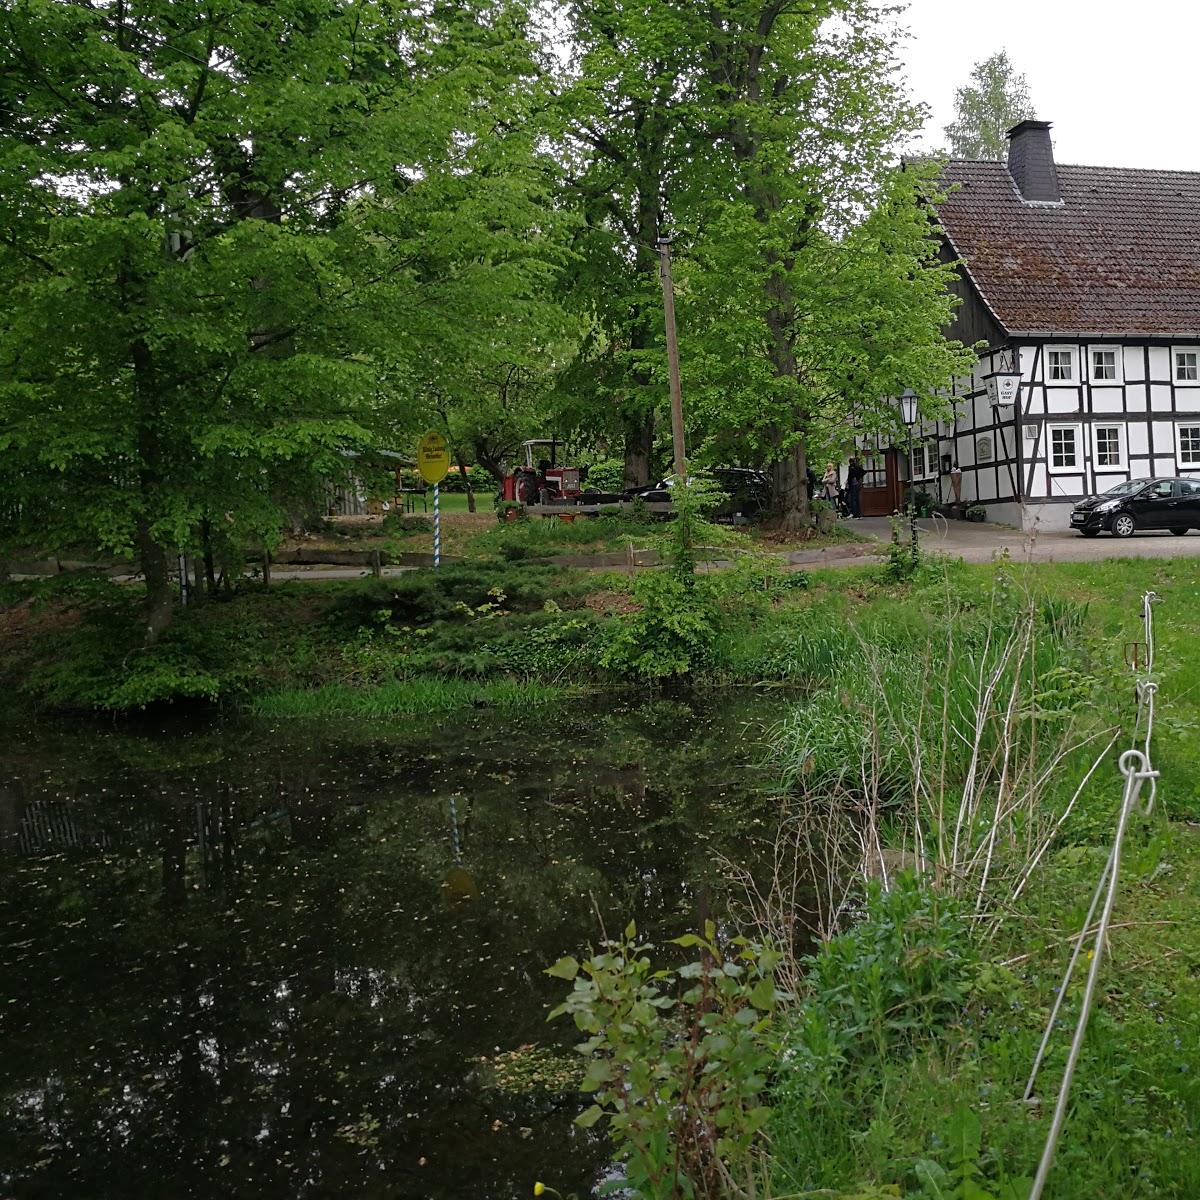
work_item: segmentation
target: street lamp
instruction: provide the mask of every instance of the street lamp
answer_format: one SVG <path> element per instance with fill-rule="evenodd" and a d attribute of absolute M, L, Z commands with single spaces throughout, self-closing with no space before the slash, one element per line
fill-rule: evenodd
<path fill-rule="evenodd" d="M 910 388 L 906 388 L 899 398 L 901 410 L 901 418 L 908 430 L 908 468 L 909 482 L 907 511 L 910 534 L 910 551 L 912 565 L 915 569 L 919 561 L 918 529 L 916 521 L 915 504 L 915 482 L 913 468 L 913 431 L 918 418 L 918 399 L 916 393 Z"/>

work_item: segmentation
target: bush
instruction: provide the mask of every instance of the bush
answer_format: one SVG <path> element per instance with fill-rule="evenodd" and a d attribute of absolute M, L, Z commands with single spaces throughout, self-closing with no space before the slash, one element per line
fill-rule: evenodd
<path fill-rule="evenodd" d="M 694 673 L 710 662 L 717 634 L 718 616 L 706 594 L 689 585 L 688 580 L 673 572 L 651 571 L 640 576 L 634 584 L 634 597 L 641 608 L 614 623 L 610 641 L 602 656 L 603 666 L 620 673 L 633 675 L 645 680 L 662 680 Z"/>
<path fill-rule="evenodd" d="M 153 647 L 144 647 L 140 596 L 127 590 L 103 606 L 87 610 L 78 628 L 56 639 L 53 657 L 31 673 L 25 690 L 39 704 L 58 710 L 128 712 L 159 704 L 184 700 L 212 702 L 248 691 L 260 676 L 262 664 L 257 660 L 269 616 L 244 611 L 238 604 L 209 605 L 182 611 Z"/>
<path fill-rule="evenodd" d="M 787 998 L 776 989 L 773 973 L 779 955 L 737 938 L 726 951 L 716 942 L 714 925 L 709 921 L 703 937 L 688 935 L 673 944 L 699 950 L 702 958 L 675 971 L 653 969 L 650 944 L 640 943 L 633 923 L 620 941 L 611 941 L 581 963 L 572 957 L 563 958 L 546 973 L 574 983 L 572 992 L 550 1016 L 570 1015 L 587 1039 L 577 1048 L 589 1058 L 581 1088 L 596 1100 L 576 1121 L 587 1128 L 604 1119 L 625 1172 L 624 1184 L 644 1200 L 676 1200 L 681 1196 L 752 1195 L 761 1170 L 762 1132 L 771 1115 L 765 1103 L 767 1083 L 777 1049 L 775 1014 L 778 1002 Z"/>
<path fill-rule="evenodd" d="M 596 462 L 587 468 L 586 487 L 591 490 L 608 493 L 620 493 L 624 488 L 624 462 L 619 459 L 606 459 Z"/>
<path fill-rule="evenodd" d="M 444 620 L 463 622 L 465 608 L 472 611 L 488 603 L 496 589 L 504 595 L 506 612 L 528 612 L 544 608 L 546 601 L 571 591 L 564 572 L 552 566 L 524 566 L 512 569 L 494 565 L 455 565 L 432 570 L 412 571 L 388 580 L 367 580 L 342 588 L 331 606 L 329 620 L 334 626 L 346 630 L 378 626 L 382 610 L 387 612 L 387 619 L 397 625 L 421 625 Z"/>

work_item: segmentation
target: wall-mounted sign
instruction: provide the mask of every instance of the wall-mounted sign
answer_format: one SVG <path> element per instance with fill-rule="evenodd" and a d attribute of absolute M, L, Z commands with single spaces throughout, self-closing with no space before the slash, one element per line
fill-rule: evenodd
<path fill-rule="evenodd" d="M 976 446 L 976 458 L 979 463 L 991 462 L 993 459 L 993 441 L 991 436 L 986 435 L 978 438 Z"/>

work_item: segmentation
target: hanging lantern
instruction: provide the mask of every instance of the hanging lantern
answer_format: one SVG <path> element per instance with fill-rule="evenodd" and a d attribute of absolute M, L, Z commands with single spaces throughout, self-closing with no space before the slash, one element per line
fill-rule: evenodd
<path fill-rule="evenodd" d="M 905 425 L 910 427 L 915 424 L 918 414 L 917 394 L 910 388 L 904 391 L 899 398 L 902 420 Z"/>

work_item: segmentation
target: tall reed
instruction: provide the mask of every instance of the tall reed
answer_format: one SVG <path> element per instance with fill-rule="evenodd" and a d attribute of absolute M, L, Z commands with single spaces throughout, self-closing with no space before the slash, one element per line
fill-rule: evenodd
<path fill-rule="evenodd" d="M 864 876 L 889 880 L 898 870 L 915 869 L 945 892 L 967 901 L 984 928 L 1024 890 L 1115 738 L 1114 722 L 1089 705 L 1097 686 L 1078 650 L 1087 610 L 1061 602 L 1048 603 L 1002 574 L 988 605 L 975 610 L 958 609 L 950 596 L 937 632 L 905 649 L 865 631 L 839 638 L 837 670 L 781 719 L 769 737 L 769 758 L 778 769 L 783 796 L 773 858 L 765 879 L 731 867 L 744 889 L 749 918 L 764 932 L 789 948 L 810 929 L 823 939 L 835 934 L 858 902 Z"/>

